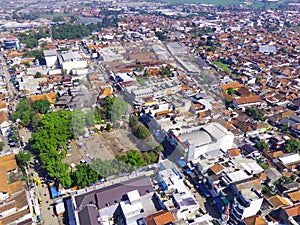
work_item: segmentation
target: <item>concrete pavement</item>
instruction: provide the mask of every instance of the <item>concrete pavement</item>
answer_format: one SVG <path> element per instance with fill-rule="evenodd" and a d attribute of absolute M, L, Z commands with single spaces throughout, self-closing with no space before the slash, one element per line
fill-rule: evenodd
<path fill-rule="evenodd" d="M 63 221 L 62 217 L 58 217 L 55 215 L 54 208 L 53 206 L 55 201 L 50 198 L 50 194 L 49 190 L 45 184 L 39 186 L 35 184 L 34 185 L 34 194 L 36 199 L 40 198 L 41 196 L 42 201 L 40 205 L 40 208 L 42 220 L 41 224 L 46 225 L 63 225 Z M 33 177 L 39 177 L 38 175 L 33 169 L 29 168 L 28 172 L 30 179 L 34 180 L 33 179 Z"/>

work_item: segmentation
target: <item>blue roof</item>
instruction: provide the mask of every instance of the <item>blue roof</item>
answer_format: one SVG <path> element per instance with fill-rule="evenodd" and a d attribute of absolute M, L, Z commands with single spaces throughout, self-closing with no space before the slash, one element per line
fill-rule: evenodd
<path fill-rule="evenodd" d="M 50 187 L 51 199 L 52 197 L 52 199 L 57 197 L 61 195 L 61 192 L 58 192 L 56 187 L 54 186 Z"/>
<path fill-rule="evenodd" d="M 177 163 L 182 167 L 186 166 L 186 161 L 182 160 L 178 160 Z"/>
<path fill-rule="evenodd" d="M 72 201 L 70 197 L 68 200 L 67 198 L 65 202 L 66 204 L 67 212 L 69 225 L 76 225 L 76 221 L 74 211 Z"/>

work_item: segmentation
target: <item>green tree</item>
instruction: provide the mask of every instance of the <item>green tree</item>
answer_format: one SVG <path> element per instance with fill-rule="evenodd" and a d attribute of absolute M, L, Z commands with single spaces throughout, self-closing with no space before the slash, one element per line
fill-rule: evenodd
<path fill-rule="evenodd" d="M 265 170 L 269 168 L 268 164 L 263 163 L 259 163 L 260 166 Z"/>
<path fill-rule="evenodd" d="M 269 144 L 264 141 L 260 141 L 262 142 L 258 142 L 257 145 L 258 149 L 262 151 L 264 151 L 268 149 L 269 149 Z"/>
<path fill-rule="evenodd" d="M 104 178 L 113 175 L 119 175 L 125 172 L 129 172 L 133 170 L 132 169 L 131 165 L 128 165 L 122 162 L 115 159 L 113 160 L 107 160 L 97 159 L 93 159 L 92 162 L 91 167 L 98 173 L 100 177 Z"/>
<path fill-rule="evenodd" d="M 300 152 L 300 141 L 295 139 L 296 140 L 289 140 L 285 143 L 284 148 L 286 152 L 291 153 L 295 153 Z"/>
<path fill-rule="evenodd" d="M 70 174 L 71 171 L 69 165 L 61 162 L 61 159 L 65 157 L 66 153 L 66 144 L 69 139 L 74 137 L 72 126 L 72 118 L 73 114 L 69 111 L 62 110 L 56 113 L 52 112 L 47 114 L 43 116 L 35 132 L 32 133 L 32 136 L 29 141 L 31 150 L 37 153 L 42 163 L 42 167 L 46 169 L 50 177 L 56 177 L 61 183 L 66 188 L 71 186 L 72 182 Z"/>
<path fill-rule="evenodd" d="M 155 163 L 157 161 L 158 155 L 151 151 L 149 152 L 144 152 L 143 155 L 144 164 L 145 166 L 148 165 Z"/>
<path fill-rule="evenodd" d="M 26 68 L 30 67 L 30 63 L 29 62 L 26 62 L 24 63 L 25 67 L 28 67 Z"/>
<path fill-rule="evenodd" d="M 16 156 L 16 160 L 18 165 L 19 165 L 20 168 L 24 169 L 24 168 L 26 164 L 26 163 L 30 161 L 33 155 L 28 151 L 20 151 Z"/>
<path fill-rule="evenodd" d="M 137 128 L 133 130 L 134 135 L 137 137 L 141 139 L 146 139 L 150 137 L 151 135 L 150 131 L 143 125 L 140 125 L 136 127 Z"/>
<path fill-rule="evenodd" d="M 264 185 L 262 187 L 262 194 L 265 194 L 263 195 L 268 194 L 270 193 L 270 188 L 268 186 Z"/>
<path fill-rule="evenodd" d="M 74 111 L 73 109 L 72 125 L 74 137 L 77 138 L 79 136 L 84 135 L 85 131 L 84 132 L 85 120 L 85 116 L 83 112 L 83 111 L 76 109 Z"/>
<path fill-rule="evenodd" d="M 86 121 L 89 126 L 94 126 L 95 124 L 96 119 L 95 116 L 95 111 L 93 110 L 89 110 L 91 111 L 87 112 L 86 117 Z"/>
<path fill-rule="evenodd" d="M 11 66 L 10 69 L 14 72 L 16 72 L 17 68 L 16 70 L 16 66 Z"/>
<path fill-rule="evenodd" d="M 127 108 L 127 104 L 125 101 L 118 98 L 112 97 L 107 97 L 104 102 L 102 106 L 103 108 L 103 112 L 108 120 L 115 121 L 120 118 L 121 115 L 125 114 Z"/>
<path fill-rule="evenodd" d="M 27 57 L 32 57 L 38 60 L 39 60 L 40 63 L 45 63 L 45 58 L 42 50 L 33 50 L 25 52 L 24 56 L 25 55 Z"/>
<path fill-rule="evenodd" d="M 57 160 L 53 160 L 49 161 L 47 166 L 44 166 L 44 168 L 46 168 L 50 177 L 54 178 L 54 177 L 58 179 L 61 184 L 66 188 L 70 187 L 72 183 L 71 177 L 70 174 L 70 166 L 67 164 Z"/>
<path fill-rule="evenodd" d="M 10 129 L 8 130 L 10 130 L 11 138 L 13 142 L 17 142 L 19 141 L 19 137 L 18 128 L 16 126 L 12 125 L 10 125 Z"/>
<path fill-rule="evenodd" d="M 160 70 L 160 74 L 163 76 L 164 75 L 170 76 L 171 75 L 171 71 L 166 65 L 164 68 L 163 66 Z"/>
<path fill-rule="evenodd" d="M 12 120 L 15 121 L 19 118 L 21 119 L 21 124 L 26 127 L 28 127 L 31 123 L 31 119 L 34 114 L 36 114 L 35 110 L 32 108 L 28 99 L 24 98 L 18 104 L 15 112 L 13 113 L 12 114 Z"/>
<path fill-rule="evenodd" d="M 113 128 L 111 124 L 109 123 L 107 123 L 106 128 L 107 131 L 109 131 Z"/>
<path fill-rule="evenodd" d="M 136 71 L 140 72 L 144 70 L 144 66 L 141 64 L 137 64 L 136 69 Z"/>
<path fill-rule="evenodd" d="M 226 90 L 227 94 L 231 95 L 229 96 L 234 96 L 235 94 L 235 89 L 231 87 Z"/>
<path fill-rule="evenodd" d="M 246 109 L 246 114 L 247 114 L 252 118 L 255 120 L 263 121 L 263 119 L 264 119 L 262 114 L 257 110 L 258 109 L 254 107 L 250 107 Z"/>
<path fill-rule="evenodd" d="M 118 160 L 126 164 L 131 166 L 135 169 L 139 168 L 137 167 L 142 167 L 145 163 L 142 155 L 136 150 L 126 151 L 126 155 L 119 155 L 115 158 Z"/>
<path fill-rule="evenodd" d="M 295 179 L 298 177 L 294 174 L 293 173 L 290 177 L 290 178 L 292 182 L 296 180 Z"/>
<path fill-rule="evenodd" d="M 99 179 L 99 174 L 88 164 L 80 164 L 76 166 L 76 170 L 72 173 L 73 183 L 73 185 L 77 186 L 80 188 L 86 187 L 91 185 L 91 184 Z"/>
<path fill-rule="evenodd" d="M 156 146 L 153 150 L 155 153 L 159 153 L 164 151 L 164 148 L 162 144 L 160 144 Z"/>
<path fill-rule="evenodd" d="M 0 151 L 2 151 L 5 145 L 3 141 L 0 141 Z"/>
<path fill-rule="evenodd" d="M 48 100 L 37 100 L 32 103 L 32 108 L 39 112 L 41 114 L 45 114 L 49 111 L 50 107 L 51 104 L 50 104 Z"/>
<path fill-rule="evenodd" d="M 132 127 L 136 127 L 138 124 L 138 118 L 135 116 L 131 116 L 129 119 L 129 126 Z"/>
<path fill-rule="evenodd" d="M 163 34 L 164 33 L 160 31 L 156 31 L 155 34 L 159 40 L 164 41 L 168 38 Z"/>
<path fill-rule="evenodd" d="M 41 78 L 42 74 L 40 72 L 36 72 L 35 77 L 36 78 Z"/>
<path fill-rule="evenodd" d="M 30 126 L 33 131 L 36 131 L 40 123 L 41 119 L 41 118 L 38 114 L 34 114 L 31 119 L 31 121 Z"/>

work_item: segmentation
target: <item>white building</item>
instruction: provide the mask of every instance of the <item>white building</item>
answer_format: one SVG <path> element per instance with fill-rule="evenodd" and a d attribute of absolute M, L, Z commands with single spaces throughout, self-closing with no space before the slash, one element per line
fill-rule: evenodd
<path fill-rule="evenodd" d="M 128 200 L 127 200 L 120 202 L 120 206 L 124 219 L 125 220 L 127 225 L 133 225 L 137 224 L 137 221 L 142 220 L 144 216 L 144 211 L 143 206 L 140 200 L 141 198 L 140 194 L 139 194 L 138 190 L 135 190 L 127 193 Z"/>
<path fill-rule="evenodd" d="M 44 52 L 44 54 L 47 67 L 50 68 L 58 64 L 58 58 L 57 51 L 52 49 L 48 50 L 44 50 L 43 54 Z"/>
<path fill-rule="evenodd" d="M 85 70 L 88 66 L 88 64 L 87 62 L 82 55 L 77 52 L 73 52 L 69 51 L 69 52 L 64 53 L 59 56 L 59 63 L 61 67 L 62 71 L 62 73 L 67 72 L 65 73 L 69 73 L 72 71 L 77 71 L 81 69 Z"/>
<path fill-rule="evenodd" d="M 160 163 L 160 168 L 157 173 L 157 177 L 159 182 L 160 190 L 167 192 L 172 193 L 172 197 L 174 205 L 178 209 L 176 212 L 176 216 L 179 220 L 182 219 L 186 219 L 193 215 L 200 208 L 192 193 L 184 183 L 182 178 L 180 174 L 173 164 L 167 159 Z"/>
<path fill-rule="evenodd" d="M 224 151 L 226 151 L 232 147 L 234 138 L 234 134 L 229 131 L 219 123 L 211 123 L 205 126 L 189 128 L 178 130 L 173 130 L 171 133 L 171 142 L 176 145 L 182 150 L 187 153 L 187 160 L 193 160 L 197 159 L 202 155 L 206 154 L 206 153 L 221 149 Z"/>

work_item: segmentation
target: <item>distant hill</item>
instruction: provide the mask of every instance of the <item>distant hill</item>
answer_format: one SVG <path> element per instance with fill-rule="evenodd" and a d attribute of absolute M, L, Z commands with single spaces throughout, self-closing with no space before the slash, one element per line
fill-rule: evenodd
<path fill-rule="evenodd" d="M 240 4 L 243 2 L 239 0 L 165 0 L 163 1 L 168 2 L 176 4 L 181 4 L 196 3 L 205 4 L 222 5 L 239 4 Z"/>

